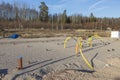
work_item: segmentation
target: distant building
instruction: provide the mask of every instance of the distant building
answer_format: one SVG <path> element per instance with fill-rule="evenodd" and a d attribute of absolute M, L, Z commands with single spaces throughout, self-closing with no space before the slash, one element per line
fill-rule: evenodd
<path fill-rule="evenodd" d="M 120 38 L 120 31 L 111 31 L 111 38 Z"/>
<path fill-rule="evenodd" d="M 109 27 L 108 26 L 106 30 L 109 31 L 111 31 L 113 29 Z"/>

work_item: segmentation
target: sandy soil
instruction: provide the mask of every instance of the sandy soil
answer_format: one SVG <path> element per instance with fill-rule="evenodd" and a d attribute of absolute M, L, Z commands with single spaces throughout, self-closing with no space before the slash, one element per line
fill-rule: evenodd
<path fill-rule="evenodd" d="M 75 55 L 75 42 L 74 40 L 70 40 L 67 44 L 67 48 L 65 49 L 63 48 L 63 44 L 65 37 L 55 37 L 53 38 L 48 38 L 28 39 L 1 39 L 0 42 L 0 76 L 2 80 L 120 80 L 120 54 L 120 40 L 107 38 L 103 38 L 104 43 L 99 40 L 94 40 L 93 43 L 94 46 L 92 48 L 90 47 L 85 43 L 83 45 L 83 52 L 86 57 L 92 65 L 94 67 L 94 71 L 91 71 L 87 65 L 85 63 L 81 57 L 79 53 L 79 55 L 77 58 Z M 18 71 L 16 67 L 18 66 L 17 60 L 19 59 L 19 55 L 23 57 L 23 69 Z"/>

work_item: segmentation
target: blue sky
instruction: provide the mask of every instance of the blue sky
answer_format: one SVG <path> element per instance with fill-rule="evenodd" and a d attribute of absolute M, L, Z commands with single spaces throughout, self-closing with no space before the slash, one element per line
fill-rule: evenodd
<path fill-rule="evenodd" d="M 8 2 L 12 4 L 15 2 L 19 5 L 22 5 L 24 3 L 26 4 L 26 8 L 27 7 L 33 8 L 38 10 L 38 6 L 40 5 L 40 2 L 44 1 L 49 8 L 49 13 L 53 14 L 56 13 L 62 13 L 64 9 L 65 10 L 66 9 L 67 10 L 67 14 L 69 15 L 76 14 L 81 14 L 85 16 L 90 16 L 88 15 L 92 12 L 96 17 L 120 17 L 120 0 L 0 0 L 0 3 L 4 1 L 4 2 Z"/>

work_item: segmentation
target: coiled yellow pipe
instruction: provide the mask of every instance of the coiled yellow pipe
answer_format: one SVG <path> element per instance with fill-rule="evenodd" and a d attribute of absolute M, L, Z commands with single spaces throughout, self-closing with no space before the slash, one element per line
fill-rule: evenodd
<path fill-rule="evenodd" d="M 91 48 L 92 46 L 92 42 L 93 38 L 97 39 L 101 39 L 102 42 L 102 38 L 100 36 L 99 37 L 97 33 L 94 33 L 94 35 L 88 38 L 88 43 Z"/>
<path fill-rule="evenodd" d="M 76 48 L 76 56 L 78 56 L 78 48 L 79 50 L 81 55 L 84 61 L 88 66 L 91 70 L 95 70 L 94 69 L 92 66 L 83 54 L 82 49 L 82 38 L 80 37 L 76 38 L 78 37 L 67 37 L 64 42 L 64 48 L 66 48 L 66 45 L 67 41 L 73 38 L 74 39 L 77 41 Z"/>

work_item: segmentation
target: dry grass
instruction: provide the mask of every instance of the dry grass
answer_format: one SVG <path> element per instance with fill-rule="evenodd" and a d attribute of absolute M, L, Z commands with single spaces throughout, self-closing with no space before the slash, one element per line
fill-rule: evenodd
<path fill-rule="evenodd" d="M 20 34 L 22 38 L 33 38 L 48 37 L 52 37 L 67 36 L 77 36 L 84 37 L 88 37 L 93 35 L 95 31 L 90 30 L 78 29 L 80 30 L 61 30 L 63 31 L 59 30 L 59 31 L 54 30 L 50 30 L 46 29 L 47 30 L 41 29 L 9 29 L 8 31 L 7 29 L 5 35 L 6 37 L 14 33 Z M 104 31 L 96 31 L 97 32 L 99 36 L 104 37 L 109 37 L 110 36 L 110 32 Z M 4 35 L 3 34 L 2 30 L 0 33 L 0 36 Z"/>

